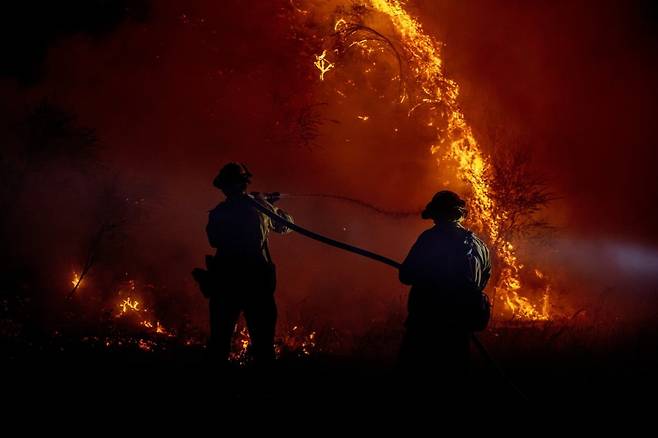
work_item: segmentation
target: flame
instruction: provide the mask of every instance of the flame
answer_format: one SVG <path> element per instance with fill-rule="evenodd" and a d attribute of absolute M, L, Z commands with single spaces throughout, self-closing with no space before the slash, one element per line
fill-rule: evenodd
<path fill-rule="evenodd" d="M 548 320 L 548 287 L 540 308 L 532 304 L 527 298 L 519 295 L 521 288 L 521 271 L 523 266 L 518 262 L 515 247 L 501 235 L 501 226 L 508 214 L 497 206 L 487 179 L 489 159 L 482 151 L 458 104 L 459 86 L 455 81 L 446 77 L 443 71 L 443 61 L 436 42 L 425 32 L 419 22 L 406 11 L 399 0 L 368 0 L 372 9 L 387 17 L 398 35 L 404 51 L 408 57 L 410 70 L 421 92 L 418 103 L 411 108 L 410 115 L 419 105 L 441 103 L 445 109 L 444 113 L 447 121 L 447 128 L 439 128 L 442 124 L 431 120 L 427 126 L 436 128 L 436 139 L 430 148 L 432 154 L 437 156 L 437 163 L 446 158 L 453 160 L 457 165 L 458 177 L 470 187 L 472 192 L 468 207 L 475 219 L 474 226 L 486 233 L 502 264 L 498 282 L 494 287 L 494 294 L 515 317 L 531 320 Z M 324 74 L 335 65 L 325 59 L 325 49 L 321 55 L 316 55 L 315 65 L 320 71 L 320 79 L 324 81 Z M 349 28 L 347 21 L 339 17 L 333 26 L 336 32 Z M 407 96 L 405 92 L 400 102 L 404 101 Z M 360 47 L 364 41 L 356 41 Z"/>
<path fill-rule="evenodd" d="M 519 295 L 518 291 L 522 288 L 520 274 L 521 267 L 518 262 L 515 249 L 511 242 L 504 240 L 501 236 L 501 223 L 507 213 L 504 211 L 495 217 L 493 212 L 498 211 L 489 185 L 486 179 L 486 173 L 489 164 L 479 145 L 458 104 L 459 87 L 456 82 L 445 77 L 443 71 L 443 63 L 436 44 L 423 30 L 420 24 L 406 12 L 398 0 L 370 0 L 372 7 L 387 16 L 396 28 L 408 53 L 412 54 L 414 74 L 427 99 L 441 102 L 448 107 L 447 131 L 437 136 L 437 141 L 431 148 L 433 155 L 443 151 L 444 155 L 456 161 L 460 178 L 471 186 L 472 196 L 469 207 L 473 211 L 479 226 L 488 233 L 489 238 L 503 263 L 500 279 L 495 287 L 495 293 L 507 306 L 513 315 L 526 319 L 537 320 L 548 320 L 548 291 L 541 310 L 537 308 L 526 298 Z"/>
<path fill-rule="evenodd" d="M 549 300 L 550 296 L 549 291 L 550 293 L 550 285 L 547 285 L 546 290 L 542 298 L 542 314 L 546 316 L 546 319 L 548 319 L 549 315 L 550 304 Z"/>
<path fill-rule="evenodd" d="M 149 340 L 139 339 L 138 343 L 138 347 L 143 350 L 147 352 L 149 352 L 153 351 L 155 344 L 154 342 Z"/>
<path fill-rule="evenodd" d="M 277 359 L 286 354 L 291 354 L 300 357 L 306 357 L 310 356 L 317 351 L 316 335 L 316 331 L 307 332 L 298 326 L 293 326 L 286 334 L 276 340 L 274 345 L 275 355 Z M 233 348 L 229 356 L 229 360 L 240 365 L 246 365 L 249 361 L 249 355 L 250 337 L 246 327 L 243 327 L 235 332 Z"/>
<path fill-rule="evenodd" d="M 80 276 L 77 272 L 74 272 L 71 281 L 71 283 L 74 288 L 76 287 L 79 288 L 81 287 L 83 282 Z"/>
<path fill-rule="evenodd" d="M 115 304 L 118 311 L 113 315 L 116 319 L 121 320 L 121 330 L 111 336 L 85 336 L 82 341 L 89 342 L 96 342 L 107 348 L 123 348 L 129 346 L 135 346 L 145 352 L 153 352 L 166 348 L 172 342 L 179 342 L 186 346 L 200 347 L 204 344 L 203 339 L 196 336 L 185 336 L 168 327 L 157 318 L 152 309 L 145 304 L 141 297 L 143 293 L 142 287 L 136 281 L 127 279 L 122 284 L 117 293 L 119 297 Z M 276 340 L 274 347 L 278 358 L 283 351 L 303 356 L 310 356 L 316 348 L 315 339 L 315 332 L 307 333 L 295 326 L 291 332 Z M 247 327 L 236 331 L 234 347 L 229 359 L 241 365 L 247 364 L 249 360 L 249 350 L 250 340 Z M 78 284 L 79 276 L 73 272 L 72 283 Z M 147 288 L 154 286 L 147 284 Z"/>
<path fill-rule="evenodd" d="M 513 315 L 526 319 L 537 320 L 548 320 L 548 294 L 544 300 L 544 304 L 540 310 L 517 292 L 521 289 L 520 271 L 522 267 L 518 263 L 515 249 L 511 242 L 504 240 L 501 236 L 501 223 L 506 213 L 504 211 L 495 217 L 493 212 L 498 211 L 486 178 L 488 159 L 483 153 L 458 104 L 459 87 L 456 82 L 445 77 L 443 70 L 443 62 L 435 42 L 424 31 L 419 23 L 406 12 L 398 0 L 370 0 L 372 7 L 388 17 L 399 34 L 406 50 L 412 57 L 412 68 L 417 80 L 427 99 L 443 103 L 448 109 L 447 129 L 445 133 L 437 133 L 437 142 L 430 148 L 433 155 L 443 151 L 444 155 L 454 160 L 458 164 L 459 177 L 471 186 L 472 196 L 469 207 L 473 211 L 479 226 L 486 231 L 498 255 L 503 262 L 503 266 L 500 278 L 494 292 L 507 306 Z"/>
<path fill-rule="evenodd" d="M 161 325 L 159 321 L 156 321 L 156 325 L 155 330 L 157 334 L 163 334 L 167 335 L 169 334 L 167 330 Z"/>
<path fill-rule="evenodd" d="M 246 327 L 242 327 L 241 329 L 237 331 L 235 335 L 234 346 L 233 350 L 229 353 L 229 360 L 240 365 L 244 365 L 248 363 L 249 357 L 248 352 L 249 354 L 250 337 L 248 331 Z"/>
<path fill-rule="evenodd" d="M 129 297 L 125 299 L 118 305 L 121 310 L 120 315 L 126 314 L 127 312 L 132 311 L 138 312 L 142 310 L 140 309 L 139 308 L 140 304 L 137 300 L 133 300 Z"/>
<path fill-rule="evenodd" d="M 341 18 L 337 19 L 334 26 L 334 31 L 338 32 L 339 31 L 346 25 L 347 25 L 347 21 L 345 19 Z"/>
<path fill-rule="evenodd" d="M 116 316 L 118 318 L 122 317 L 130 313 L 134 313 L 146 315 L 148 317 L 149 313 L 148 309 L 141 307 L 141 302 L 128 296 L 118 304 L 120 311 Z M 152 332 L 159 335 L 165 335 L 171 337 L 175 337 L 174 333 L 168 330 L 158 321 L 153 322 L 153 320 L 149 318 L 145 319 L 141 319 L 138 324 Z M 135 286 L 134 282 L 130 282 L 131 290 L 135 291 Z"/>
<path fill-rule="evenodd" d="M 324 75 L 330 70 L 334 67 L 334 64 L 329 61 L 326 57 L 326 50 L 323 50 L 322 55 L 315 55 L 316 60 L 315 60 L 314 64 L 320 71 L 320 80 L 324 80 Z"/>
<path fill-rule="evenodd" d="M 282 355 L 284 351 L 291 352 L 299 356 L 309 356 L 317 351 L 316 336 L 316 332 L 312 331 L 309 333 L 304 332 L 300 326 L 293 326 L 291 330 L 285 335 L 281 339 L 275 346 L 275 352 L 278 357 Z"/>

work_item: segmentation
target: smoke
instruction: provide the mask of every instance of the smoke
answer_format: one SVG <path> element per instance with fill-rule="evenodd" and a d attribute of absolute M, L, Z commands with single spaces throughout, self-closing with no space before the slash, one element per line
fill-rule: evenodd
<path fill-rule="evenodd" d="M 0 34 L 0 49 L 4 54 L 0 64 L 0 75 L 14 79 L 24 86 L 34 85 L 44 76 L 44 63 L 50 48 L 54 45 L 72 35 L 84 35 L 97 41 L 111 34 L 126 19 L 142 21 L 148 17 L 148 2 L 144 0 L 89 1 L 81 0 L 70 0 L 66 2 L 50 3 L 30 0 L 15 2 L 6 2 L 4 6 Z"/>
<path fill-rule="evenodd" d="M 445 43 L 445 63 L 450 75 L 460 82 L 465 114 L 480 135 L 485 134 L 489 120 L 519 133 L 531 148 L 536 169 L 549 176 L 553 189 L 565 199 L 565 206 L 552 215 L 558 225 L 585 236 L 606 235 L 632 240 L 658 242 L 654 225 L 658 215 L 654 200 L 658 194 L 652 174 L 656 161 L 655 146 L 658 139 L 653 125 L 658 89 L 652 78 L 658 68 L 656 53 L 658 46 L 655 8 L 643 1 L 625 2 L 558 1 L 549 3 L 516 1 L 503 7 L 496 1 L 477 0 L 465 3 L 456 1 L 416 2 L 418 12 L 432 33 Z"/>
<path fill-rule="evenodd" d="M 632 275 L 636 275 L 646 277 L 654 277 L 658 276 L 658 248 L 650 248 L 638 245 L 634 245 L 619 243 L 612 243 L 605 246 L 605 251 L 615 262 L 621 271 Z"/>
<path fill-rule="evenodd" d="M 562 271 L 570 272 L 574 275 L 578 274 L 580 278 L 601 286 L 624 283 L 628 285 L 644 284 L 655 282 L 658 278 L 658 248 L 637 242 L 616 240 L 604 237 L 596 239 L 588 239 L 563 235 L 553 240 L 548 250 L 537 246 L 536 250 L 545 252 L 547 262 L 556 267 L 563 265 Z M 650 288 L 644 292 L 655 292 Z"/>

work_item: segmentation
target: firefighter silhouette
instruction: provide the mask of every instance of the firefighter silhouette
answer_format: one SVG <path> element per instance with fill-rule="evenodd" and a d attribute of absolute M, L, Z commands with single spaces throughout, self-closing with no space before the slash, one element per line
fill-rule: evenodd
<path fill-rule="evenodd" d="M 479 295 L 486 285 L 491 272 L 489 252 L 485 244 L 460 223 L 466 215 L 465 201 L 452 191 L 440 191 L 430 201 L 422 213 L 422 218 L 434 220 L 434 226 L 422 233 L 411 249 L 399 270 L 399 278 L 402 283 L 412 286 L 408 298 L 408 317 L 405 324 L 405 333 L 400 350 L 398 367 L 404 377 L 414 376 L 426 383 L 444 384 L 448 387 L 458 385 L 468 370 L 470 328 L 460 307 L 461 299 L 470 291 L 476 290 Z"/>
<path fill-rule="evenodd" d="M 241 312 L 244 316 L 251 341 L 250 354 L 256 364 L 270 364 L 274 358 L 274 339 L 277 311 L 274 294 L 276 279 L 274 265 L 270 257 L 267 240 L 269 232 L 288 233 L 289 229 L 272 221 L 253 207 L 246 191 L 252 176 L 243 164 L 231 163 L 224 165 L 212 184 L 223 192 L 226 199 L 209 212 L 209 219 L 206 229 L 209 243 L 217 251 L 208 268 L 214 280 L 209 299 L 211 333 L 208 347 L 212 358 L 221 361 L 228 360 L 235 327 Z M 255 195 L 256 199 L 264 206 L 287 220 L 292 221 L 291 216 L 271 204 L 262 197 Z"/>

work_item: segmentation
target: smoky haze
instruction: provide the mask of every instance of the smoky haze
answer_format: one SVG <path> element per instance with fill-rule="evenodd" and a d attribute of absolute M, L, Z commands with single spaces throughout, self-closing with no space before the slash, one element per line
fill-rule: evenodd
<path fill-rule="evenodd" d="M 10 74 L 0 84 L 7 118 L 46 98 L 74 112 L 80 124 L 94 128 L 101 141 L 102 160 L 135 192 L 147 186 L 148 216 L 130 231 L 131 262 L 112 261 L 123 268 L 144 269 L 173 292 L 200 326 L 205 322 L 204 302 L 188 275 L 210 250 L 205 237 L 206 212 L 222 198 L 210 183 L 221 165 L 229 161 L 245 162 L 254 176 L 253 190 L 299 193 L 330 193 L 364 200 L 386 210 L 416 210 L 453 177 L 438 170 L 429 150 L 431 138 L 391 102 L 395 97 L 394 68 L 384 54 L 382 70 L 365 77 L 356 55 L 321 80 L 313 62 L 322 45 L 319 27 L 294 28 L 294 2 L 190 1 L 157 1 L 140 18 L 120 21 L 100 39 L 79 31 L 49 40 L 38 80 L 27 87 Z M 415 1 L 410 6 L 429 32 L 444 43 L 445 71 L 461 85 L 463 111 L 477 133 L 484 136 L 490 122 L 505 126 L 532 148 L 532 164 L 560 197 L 547 212 L 562 238 L 548 247 L 534 241 L 521 254 L 549 263 L 570 298 L 580 293 L 571 287 L 593 273 L 581 265 L 559 266 L 560 250 L 581 260 L 593 245 L 585 242 L 609 239 L 649 248 L 632 254 L 649 254 L 657 247 L 655 166 L 656 38 L 644 3 L 590 2 L 497 2 Z M 292 235 L 272 238 L 272 251 L 280 271 L 278 291 L 283 319 L 321 321 L 333 326 L 362 327 L 404 307 L 405 291 L 393 270 Z M 300 225 L 401 260 L 419 232 L 430 225 L 418 219 L 394 219 L 335 201 L 302 198 L 282 200 L 280 206 L 290 212 Z M 85 209 L 66 217 L 67 231 L 43 237 L 50 247 L 69 244 L 76 220 L 89 221 Z M 609 274 L 592 287 L 598 293 L 607 287 L 618 287 L 619 278 Z M 73 250 L 69 258 L 58 262 L 63 272 L 76 262 Z M 643 276 L 637 287 L 652 288 L 653 275 Z M 342 86 L 351 76 L 353 85 Z"/>

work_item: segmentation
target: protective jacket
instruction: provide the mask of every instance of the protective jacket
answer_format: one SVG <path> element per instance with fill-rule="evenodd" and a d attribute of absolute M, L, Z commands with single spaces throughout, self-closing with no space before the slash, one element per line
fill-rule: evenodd
<path fill-rule="evenodd" d="M 229 198 L 219 204 L 209 212 L 209 218 L 206 230 L 210 245 L 216 249 L 216 259 L 221 260 L 228 260 L 250 262 L 266 261 L 265 245 L 269 232 L 272 231 L 283 234 L 291 232 L 288 228 L 272 221 L 269 217 L 259 212 L 253 207 L 246 195 Z M 281 209 L 275 207 L 263 199 L 259 199 L 259 202 L 288 221 L 293 221 L 292 217 Z"/>
<path fill-rule="evenodd" d="M 407 324 L 417 324 L 436 326 L 444 322 L 449 324 L 456 323 L 450 318 L 457 315 L 452 306 L 458 302 L 460 294 L 475 290 L 484 290 L 491 274 L 491 265 L 489 252 L 485 244 L 476 236 L 457 222 L 446 222 L 438 224 L 422 233 L 411 249 L 398 272 L 401 283 L 412 285 L 409 298 L 409 316 Z"/>

